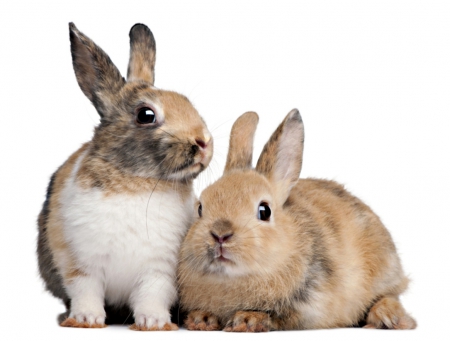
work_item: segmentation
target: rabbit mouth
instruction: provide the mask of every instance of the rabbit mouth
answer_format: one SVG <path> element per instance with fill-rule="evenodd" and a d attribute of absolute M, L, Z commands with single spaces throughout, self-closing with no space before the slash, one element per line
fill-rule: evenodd
<path fill-rule="evenodd" d="M 227 258 L 222 255 L 216 258 L 216 260 L 220 262 L 231 262 L 231 260 Z"/>
<path fill-rule="evenodd" d="M 214 250 L 214 254 L 213 261 L 218 261 L 216 262 L 223 263 L 232 262 L 229 252 L 222 246 L 216 246 Z"/>
<path fill-rule="evenodd" d="M 187 160 L 185 163 L 180 166 L 177 167 L 176 170 L 178 172 L 189 169 L 192 169 L 199 166 L 203 166 L 204 165 L 200 162 L 196 162 L 196 164 L 194 159 L 190 159 L 192 160 Z"/>
<path fill-rule="evenodd" d="M 206 167 L 201 162 L 193 163 L 195 161 L 191 161 L 177 168 L 173 173 L 169 175 L 169 178 L 176 179 L 174 180 L 191 179 L 195 179 Z"/>

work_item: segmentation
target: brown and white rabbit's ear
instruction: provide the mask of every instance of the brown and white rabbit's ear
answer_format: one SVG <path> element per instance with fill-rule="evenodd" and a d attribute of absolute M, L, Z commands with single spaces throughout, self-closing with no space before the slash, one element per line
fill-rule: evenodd
<path fill-rule="evenodd" d="M 146 25 L 140 24 L 135 24 L 131 29 L 129 34 L 130 38 L 130 56 L 127 75 L 127 82 L 141 80 L 153 85 L 155 76 L 154 74 L 154 70 L 156 55 L 156 44 L 152 33 Z"/>
<path fill-rule="evenodd" d="M 253 144 L 254 136 L 259 119 L 258 115 L 254 112 L 246 112 L 237 119 L 233 125 L 231 130 L 229 148 L 224 173 L 238 169 L 250 169 L 252 165 Z"/>
<path fill-rule="evenodd" d="M 293 108 L 272 135 L 268 142 L 266 143 L 257 163 L 256 171 L 266 176 L 275 186 L 277 193 L 278 203 L 283 204 L 289 195 L 291 189 L 298 180 L 302 165 L 304 138 L 304 127 L 302 119 L 298 110 Z"/>
<path fill-rule="evenodd" d="M 105 101 L 107 97 L 113 95 L 119 91 L 125 83 L 125 81 L 116 67 L 112 62 L 108 55 L 89 38 L 77 29 L 74 23 L 69 23 L 70 38 L 71 44 L 71 50 L 73 65 L 77 80 L 80 87 L 84 94 L 89 98 L 96 108 L 102 118 L 106 113 Z"/>

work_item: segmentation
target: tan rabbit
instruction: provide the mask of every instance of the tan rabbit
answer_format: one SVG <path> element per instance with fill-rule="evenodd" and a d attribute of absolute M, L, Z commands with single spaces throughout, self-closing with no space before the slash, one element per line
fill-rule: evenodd
<path fill-rule="evenodd" d="M 233 125 L 224 176 L 203 191 L 198 204 L 198 217 L 190 229 L 182 245 L 178 273 L 181 305 L 189 313 L 185 323 L 189 330 L 222 330 L 239 332 L 347 327 L 365 324 L 367 328 L 414 329 L 417 323 L 405 311 L 398 298 L 407 289 L 408 279 L 404 274 L 393 242 L 389 233 L 371 209 L 336 182 L 316 179 L 298 179 L 302 164 L 304 133 L 303 123 L 298 110 L 292 110 L 272 135 L 263 150 L 255 169 L 251 168 L 253 142 L 258 116 L 251 112 L 242 115 Z"/>
<path fill-rule="evenodd" d="M 71 23 L 69 27 L 73 65 L 80 88 L 96 108 L 101 118 L 91 141 L 85 144 L 66 161 L 52 176 L 43 208 L 39 217 L 38 258 L 40 272 L 48 290 L 65 303 L 69 315 L 60 325 L 70 327 L 104 327 L 107 321 L 124 323 L 128 316 L 133 316 L 135 323 L 131 328 L 138 330 L 170 330 L 178 328 L 171 321 L 169 309 L 177 300 L 176 279 L 177 259 L 181 242 L 194 218 L 192 208 L 195 202 L 192 181 L 210 162 L 213 151 L 213 141 L 204 121 L 186 97 L 174 92 L 157 89 L 154 85 L 155 43 L 152 32 L 145 25 L 137 24 L 130 30 L 130 57 L 127 80 L 123 78 L 106 53 Z"/>

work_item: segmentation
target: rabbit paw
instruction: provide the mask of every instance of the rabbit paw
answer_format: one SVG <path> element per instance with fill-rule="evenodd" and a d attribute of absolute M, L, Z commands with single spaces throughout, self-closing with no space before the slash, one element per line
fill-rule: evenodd
<path fill-rule="evenodd" d="M 207 312 L 203 311 L 191 311 L 185 321 L 186 328 L 189 330 L 193 330 L 210 331 L 219 330 L 219 325 L 217 317 Z"/>
<path fill-rule="evenodd" d="M 169 312 L 162 314 L 155 313 L 151 314 L 138 314 L 135 318 L 135 323 L 129 327 L 131 330 L 140 331 L 169 331 L 178 330 L 178 326 L 170 321 L 170 317 Z"/>
<path fill-rule="evenodd" d="M 370 310 L 367 319 L 367 325 L 363 328 L 376 329 L 412 329 L 416 328 L 416 321 L 406 313 L 400 302 L 396 299 L 389 297 L 384 297 L 375 303 Z"/>
<path fill-rule="evenodd" d="M 270 326 L 271 322 L 270 317 L 267 313 L 252 311 L 240 311 L 236 312 L 232 320 L 228 321 L 227 325 L 224 330 L 228 332 L 266 332 L 270 331 Z"/>
<path fill-rule="evenodd" d="M 71 316 L 67 318 L 62 322 L 61 321 L 60 326 L 64 327 L 85 328 L 102 328 L 106 327 L 105 320 L 105 315 L 97 315 L 88 313 L 86 314 L 81 313 L 77 314 L 71 314 Z"/>

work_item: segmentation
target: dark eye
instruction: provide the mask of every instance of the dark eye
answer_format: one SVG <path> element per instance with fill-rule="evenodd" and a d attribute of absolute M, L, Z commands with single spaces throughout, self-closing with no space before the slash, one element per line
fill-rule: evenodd
<path fill-rule="evenodd" d="M 152 109 L 145 107 L 140 109 L 139 110 L 139 111 L 136 119 L 139 124 L 146 124 L 155 123 L 156 121 L 156 116 Z"/>
<path fill-rule="evenodd" d="M 259 220 L 268 221 L 271 215 L 271 210 L 268 204 L 264 202 L 261 202 L 258 209 L 258 218 Z"/>
<path fill-rule="evenodd" d="M 202 217 L 202 204 L 199 204 L 198 209 L 198 213 L 199 217 Z"/>

